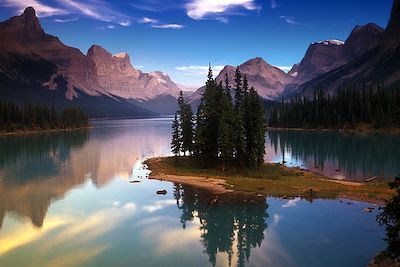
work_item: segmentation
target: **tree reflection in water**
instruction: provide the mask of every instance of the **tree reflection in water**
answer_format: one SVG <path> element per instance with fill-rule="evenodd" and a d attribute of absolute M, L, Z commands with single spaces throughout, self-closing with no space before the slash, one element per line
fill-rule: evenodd
<path fill-rule="evenodd" d="M 180 220 L 184 229 L 186 228 L 186 223 L 198 218 L 200 222 L 201 242 L 204 248 L 204 252 L 208 255 L 210 263 L 216 266 L 217 256 L 218 253 L 227 253 L 230 267 L 234 257 L 237 257 L 237 266 L 244 266 L 249 261 L 252 248 L 259 247 L 264 239 L 264 232 L 267 227 L 266 220 L 268 217 L 267 210 L 268 206 L 265 201 L 265 197 L 259 197 L 250 195 L 246 196 L 234 194 L 227 194 L 216 196 L 205 191 L 188 186 L 175 184 L 174 189 L 174 196 L 176 200 L 177 206 L 182 212 Z"/>

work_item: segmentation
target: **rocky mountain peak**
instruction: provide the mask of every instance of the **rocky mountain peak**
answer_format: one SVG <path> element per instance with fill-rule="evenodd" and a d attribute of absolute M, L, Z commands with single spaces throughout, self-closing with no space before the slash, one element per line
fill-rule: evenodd
<path fill-rule="evenodd" d="M 98 45 L 92 45 L 89 49 L 87 53 L 87 56 L 92 58 L 95 57 L 112 57 L 112 54 L 102 47 Z"/>
<path fill-rule="evenodd" d="M 6 21 L 1 24 L 0 29 L 4 31 L 7 34 L 12 36 L 18 40 L 22 40 L 28 38 L 37 37 L 41 37 L 44 35 L 44 31 L 41 26 L 38 18 L 35 11 L 33 7 L 27 7 L 23 13 L 19 16 L 13 17 Z"/>
<path fill-rule="evenodd" d="M 349 61 L 358 57 L 362 55 L 367 51 L 378 46 L 383 34 L 384 29 L 373 23 L 371 23 L 361 26 L 359 25 L 355 27 L 347 39 L 345 44 L 343 53 L 345 58 Z"/>

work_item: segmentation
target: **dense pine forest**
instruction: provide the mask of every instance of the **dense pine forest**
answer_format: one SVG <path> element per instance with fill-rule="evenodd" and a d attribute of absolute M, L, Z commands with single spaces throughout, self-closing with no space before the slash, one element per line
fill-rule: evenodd
<path fill-rule="evenodd" d="M 224 170 L 229 167 L 234 166 L 238 168 L 252 168 L 260 166 L 264 162 L 265 146 L 265 113 L 262 100 L 254 88 L 249 88 L 246 76 L 242 77 L 240 70 L 236 68 L 235 83 L 232 88 L 226 75 L 225 84 L 219 83 L 213 78 L 212 70 L 210 66 L 206 85 L 196 116 L 193 115 L 190 105 L 186 103 L 181 93 L 178 99 L 179 110 L 175 115 L 172 127 L 172 135 L 171 150 L 175 156 L 186 155 L 186 153 L 208 168 L 219 166 Z M 234 90 L 234 100 L 232 95 Z"/>
<path fill-rule="evenodd" d="M 65 109 L 60 112 L 53 107 L 50 108 L 44 105 L 38 104 L 32 105 L 34 104 L 26 103 L 21 106 L 11 102 L 4 102 L 0 101 L 0 132 L 38 131 L 65 129 L 75 129 L 89 126 L 87 115 L 83 111 L 78 108 L 71 107 Z"/>
<path fill-rule="evenodd" d="M 375 87 L 364 87 L 361 89 L 354 87 L 350 87 L 339 91 L 334 95 L 324 95 L 322 89 L 314 91 L 314 97 L 310 99 L 304 98 L 297 98 L 287 103 L 282 102 L 269 109 L 269 126 L 273 127 L 294 128 L 333 128 L 337 129 L 346 128 L 354 129 L 361 125 L 368 125 L 376 129 L 387 128 L 396 128 L 400 127 L 400 89 L 387 89 L 382 85 Z"/>

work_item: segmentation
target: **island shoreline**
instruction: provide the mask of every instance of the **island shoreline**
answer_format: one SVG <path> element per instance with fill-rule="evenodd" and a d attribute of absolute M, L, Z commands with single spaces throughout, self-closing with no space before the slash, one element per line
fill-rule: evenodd
<path fill-rule="evenodd" d="M 394 193 L 388 188 L 387 183 L 367 183 L 347 181 L 338 181 L 315 173 L 302 171 L 298 168 L 292 168 L 284 166 L 280 164 L 267 163 L 262 166 L 265 168 L 273 168 L 283 173 L 282 177 L 264 178 L 256 178 L 243 175 L 237 175 L 233 177 L 219 173 L 207 172 L 207 170 L 192 171 L 186 167 L 180 168 L 169 164 L 174 160 L 170 157 L 162 157 L 148 159 L 144 162 L 148 167 L 151 172 L 148 178 L 157 180 L 183 184 L 206 190 L 214 194 L 238 194 L 249 195 L 249 194 L 267 197 L 289 198 L 300 197 L 308 199 L 345 199 L 365 202 L 377 205 L 383 205 Z M 287 176 L 293 176 L 295 179 L 289 180 Z"/>

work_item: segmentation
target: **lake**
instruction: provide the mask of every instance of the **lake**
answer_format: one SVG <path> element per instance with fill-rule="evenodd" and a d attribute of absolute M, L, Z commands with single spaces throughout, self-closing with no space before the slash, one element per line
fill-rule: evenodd
<path fill-rule="evenodd" d="M 207 192 L 187 186 L 147 179 L 148 172 L 141 162 L 148 157 L 170 155 L 170 118 L 155 119 L 117 120 L 98 120 L 91 122 L 95 127 L 89 131 L 83 131 L 0 137 L 0 266 L 228 266 L 365 266 L 376 253 L 385 247 L 383 229 L 376 224 L 377 206 L 371 214 L 362 211 L 371 204 L 345 200 L 315 200 L 266 198 L 254 203 L 227 201 L 220 205 L 210 206 L 210 197 Z M 284 160 L 288 166 L 299 166 L 323 173 L 338 179 L 360 180 L 375 175 L 388 179 L 399 172 L 399 136 L 378 134 L 367 135 L 303 132 L 272 131 L 267 133 L 267 161 L 276 162 Z M 156 195 L 156 190 L 167 189 L 167 195 Z"/>

